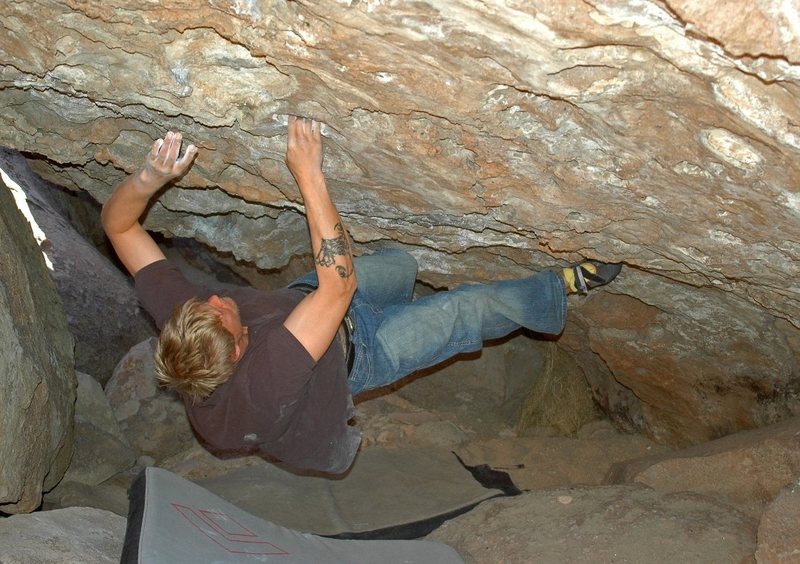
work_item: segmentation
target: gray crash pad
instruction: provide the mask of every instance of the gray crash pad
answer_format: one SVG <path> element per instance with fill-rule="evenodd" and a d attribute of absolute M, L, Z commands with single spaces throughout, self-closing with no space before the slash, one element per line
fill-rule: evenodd
<path fill-rule="evenodd" d="M 121 563 L 174 564 L 278 562 L 285 564 L 308 563 L 421 563 L 464 563 L 457 552 L 447 545 L 429 541 L 407 540 L 343 540 L 327 538 L 286 528 L 251 514 L 194 483 L 163 469 L 147 468 L 140 474 L 130 491 L 131 505 Z"/>
<path fill-rule="evenodd" d="M 339 478 L 297 475 L 267 463 L 244 467 L 215 478 L 196 480 L 200 485 L 250 513 L 280 525 L 300 531 L 342 538 L 412 539 L 423 536 L 437 527 L 445 520 L 470 509 L 480 502 L 504 494 L 499 489 L 485 487 L 462 465 L 454 454 L 441 448 L 425 447 L 368 448 L 359 454 L 349 473 Z"/>

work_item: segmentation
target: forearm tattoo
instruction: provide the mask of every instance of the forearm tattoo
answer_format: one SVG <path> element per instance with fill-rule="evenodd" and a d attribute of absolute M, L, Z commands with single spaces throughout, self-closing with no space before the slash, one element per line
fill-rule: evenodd
<path fill-rule="evenodd" d="M 322 238 L 320 249 L 314 261 L 322 267 L 329 267 L 335 264 L 337 256 L 342 256 L 347 258 L 351 257 L 350 243 L 341 221 L 335 225 L 334 229 L 338 233 L 337 237 L 329 239 Z M 338 274 L 342 278 L 347 278 L 352 275 L 353 270 L 341 265 L 336 265 L 335 268 Z"/>

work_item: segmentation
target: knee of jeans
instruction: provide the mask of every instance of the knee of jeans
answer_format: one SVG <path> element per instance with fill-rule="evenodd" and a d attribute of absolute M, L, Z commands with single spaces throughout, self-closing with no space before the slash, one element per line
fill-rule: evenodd
<path fill-rule="evenodd" d="M 387 247 L 375 251 L 374 255 L 391 255 L 397 266 L 401 266 L 405 270 L 413 271 L 415 279 L 418 271 L 418 263 L 415 257 L 406 250 L 391 247 Z"/>
<path fill-rule="evenodd" d="M 406 263 L 405 266 L 408 270 L 413 270 L 415 278 L 418 270 L 418 263 L 415 257 L 408 252 L 403 250 L 398 250 L 398 259 Z"/>

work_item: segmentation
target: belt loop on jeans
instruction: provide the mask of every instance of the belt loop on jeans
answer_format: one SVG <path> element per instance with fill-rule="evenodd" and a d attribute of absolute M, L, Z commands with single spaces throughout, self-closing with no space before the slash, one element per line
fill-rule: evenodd
<path fill-rule="evenodd" d="M 353 368 L 355 353 L 355 348 L 352 339 L 355 329 L 355 323 L 353 318 L 349 309 L 343 319 L 341 326 L 344 330 L 342 332 L 344 339 L 345 359 L 347 370 L 348 376 Z M 299 290 L 307 295 L 315 291 L 317 287 L 307 283 L 297 283 L 299 284 L 290 285 L 289 289 Z"/>

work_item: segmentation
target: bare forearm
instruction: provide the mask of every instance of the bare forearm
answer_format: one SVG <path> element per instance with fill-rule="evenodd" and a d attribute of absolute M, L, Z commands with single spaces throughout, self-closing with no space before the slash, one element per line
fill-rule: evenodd
<path fill-rule="evenodd" d="M 103 208 L 101 218 L 105 230 L 108 235 L 119 234 L 138 226 L 139 220 L 151 198 L 164 186 L 187 171 L 197 153 L 196 146 L 189 144 L 183 156 L 179 157 L 182 141 L 181 133 L 168 132 L 163 138 L 155 141 L 142 167 L 123 181 L 116 189 Z"/>
<path fill-rule="evenodd" d="M 298 182 L 304 200 L 316 270 L 321 284 L 328 283 L 348 291 L 355 284 L 352 251 L 349 236 L 343 222 L 330 198 L 324 176 L 320 173 Z"/>
<path fill-rule="evenodd" d="M 118 256 L 130 273 L 134 275 L 142 268 L 153 262 L 164 258 L 163 252 L 139 223 L 139 221 L 151 199 L 164 185 L 187 172 L 197 152 L 195 145 L 189 145 L 183 156 L 179 158 L 182 137 L 180 133 L 168 132 L 164 138 L 155 141 L 142 167 L 123 181 L 114 191 L 103 207 L 101 215 L 102 225 Z"/>
<path fill-rule="evenodd" d="M 349 236 L 339 215 L 330 197 L 322 169 L 322 148 L 321 125 L 315 121 L 292 116 L 289 120 L 286 162 L 297 183 L 304 201 L 312 248 L 321 291 L 331 290 L 347 297 L 355 291 L 356 282 Z"/>
<path fill-rule="evenodd" d="M 330 197 L 322 170 L 322 144 L 320 124 L 312 120 L 289 116 L 286 162 L 297 183 L 304 201 L 307 220 L 319 283 L 318 290 L 310 294 L 298 304 L 284 322 L 284 326 L 295 336 L 315 360 L 319 360 L 329 348 L 345 315 L 357 285 L 349 237 L 341 219 Z"/>
<path fill-rule="evenodd" d="M 101 214 L 101 220 L 104 229 L 109 236 L 127 231 L 137 225 L 150 200 L 164 184 L 148 178 L 145 170 L 141 169 L 126 178 L 114 191 L 103 207 Z"/>

